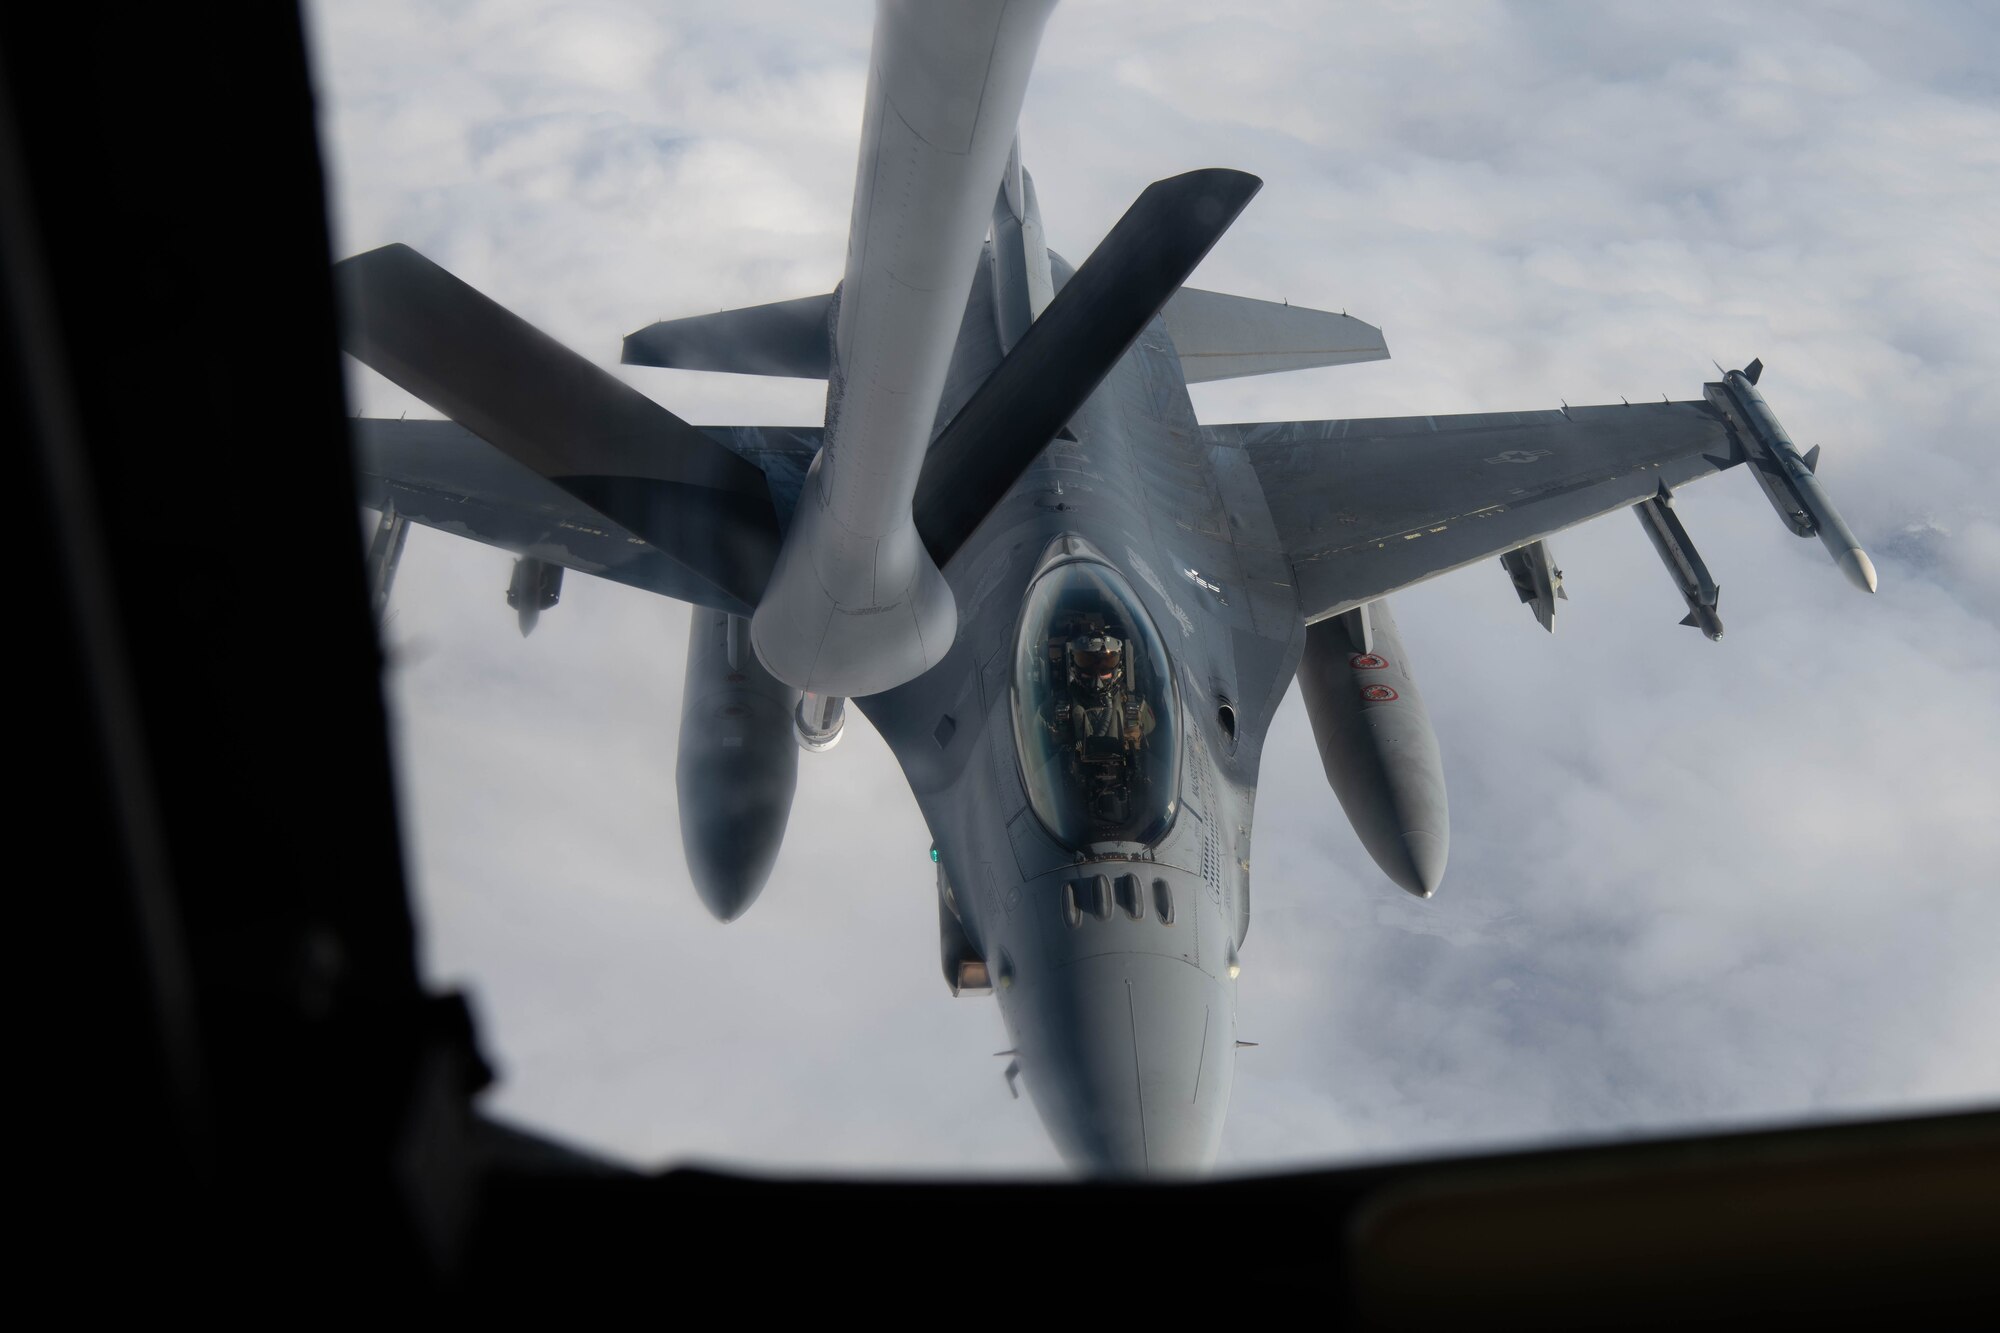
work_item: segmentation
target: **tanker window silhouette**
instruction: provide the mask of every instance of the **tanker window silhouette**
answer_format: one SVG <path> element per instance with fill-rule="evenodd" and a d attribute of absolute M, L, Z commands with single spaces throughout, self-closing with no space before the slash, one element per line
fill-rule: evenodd
<path fill-rule="evenodd" d="M 1046 572 L 1029 590 L 1017 634 L 1013 688 L 1013 720 L 1022 776 L 1035 814 L 1057 839 L 1078 850 L 1105 843 L 1153 843 L 1169 829 L 1176 809 L 1179 756 L 1177 704 L 1171 664 L 1150 618 L 1124 580 L 1106 564 L 1076 560 Z"/>

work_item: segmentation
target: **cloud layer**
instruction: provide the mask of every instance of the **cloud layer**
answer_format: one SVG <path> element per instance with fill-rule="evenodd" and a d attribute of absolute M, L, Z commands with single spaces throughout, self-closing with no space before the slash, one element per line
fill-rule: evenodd
<path fill-rule="evenodd" d="M 1882 594 L 1856 595 L 1813 542 L 1793 540 L 1740 473 L 1689 489 L 1679 508 L 1724 591 L 1721 645 L 1673 625 L 1683 609 L 1634 521 L 1615 516 L 1554 541 L 1572 596 L 1547 637 L 1494 569 L 1469 569 L 1395 599 L 1453 783 L 1453 867 L 1434 902 L 1412 901 L 1381 880 L 1338 814 L 1294 695 L 1268 747 L 1241 1004 L 1246 1037 L 1223 1162 L 1238 1169 L 1454 1147 L 1990 1101 L 2000 1092 L 2000 964 L 2000 521 L 2000 375 L 2000 89 L 1990 71 L 2000 20 L 1974 7 L 1451 5 L 1335 11 L 1305 4 L 1219 21 L 1209 5 L 1065 5 L 1050 22 L 1022 131 L 1055 247 L 1080 260 L 1148 180 L 1206 164 L 1256 170 L 1268 186 L 1195 278 L 1198 285 L 1349 311 L 1386 329 L 1394 361 L 1199 388 L 1204 420 L 1386 415 L 1695 396 L 1714 358 L 1767 361 L 1766 392 L 1877 559 Z M 772 1167 L 1050 1171 L 1057 1162 L 1029 1108 L 1004 1094 L 991 1006 L 949 998 L 937 974 L 927 833 L 886 749 L 857 719 L 841 749 L 804 759 L 792 830 L 769 890 L 745 920 L 719 928 L 697 903 L 680 858 L 672 781 L 686 610 L 580 577 L 525 643 L 504 606 L 507 556 L 425 531 L 411 537 L 395 599 L 391 688 L 430 975 L 471 989 L 503 1075 L 495 1110 L 638 1160 L 720 1159 Z M 405 240 L 570 345 L 610 365 L 621 335 L 657 318 L 828 290 L 843 258 L 871 16 L 866 6 L 342 3 L 312 8 L 340 252 Z M 694 421 L 817 422 L 820 385 L 626 369 L 623 377 Z M 378 415 L 425 408 L 357 369 L 355 407 Z"/>

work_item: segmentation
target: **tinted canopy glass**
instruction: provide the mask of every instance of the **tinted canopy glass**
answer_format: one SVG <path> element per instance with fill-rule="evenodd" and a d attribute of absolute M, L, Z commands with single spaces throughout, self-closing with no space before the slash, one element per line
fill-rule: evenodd
<path fill-rule="evenodd" d="M 1180 752 L 1173 668 L 1152 622 L 1129 586 L 1111 567 L 1092 561 L 1073 561 L 1049 570 L 1030 588 L 1017 635 L 1012 693 L 1014 726 L 1022 776 L 1036 815 L 1055 837 L 1076 849 L 1107 842 L 1151 843 L 1168 831 L 1175 813 Z"/>

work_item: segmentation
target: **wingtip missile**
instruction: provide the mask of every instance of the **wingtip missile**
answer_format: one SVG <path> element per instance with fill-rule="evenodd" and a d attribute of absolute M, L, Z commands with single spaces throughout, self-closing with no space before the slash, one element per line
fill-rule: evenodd
<path fill-rule="evenodd" d="M 1854 586 L 1871 594 L 1876 593 L 1878 586 L 1877 573 L 1868 555 L 1856 545 L 1840 556 L 1837 561 L 1843 573 Z"/>
<path fill-rule="evenodd" d="M 1872 594 L 1878 586 L 1873 564 L 1816 477 L 1820 447 L 1802 456 L 1756 387 L 1764 365 L 1757 359 L 1742 371 L 1725 371 L 1722 382 L 1706 386 L 1705 395 L 1738 428 L 1749 455 L 1752 473 L 1776 510 L 1796 536 L 1818 537 L 1850 583 Z"/>

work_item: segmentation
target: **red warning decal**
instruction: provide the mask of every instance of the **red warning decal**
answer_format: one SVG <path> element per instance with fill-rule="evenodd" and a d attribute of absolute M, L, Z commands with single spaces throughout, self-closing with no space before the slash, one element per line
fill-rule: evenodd
<path fill-rule="evenodd" d="M 1355 654 L 1350 657 L 1350 668 L 1359 670 L 1378 669 L 1386 668 L 1387 664 L 1386 659 L 1373 653 Z"/>
<path fill-rule="evenodd" d="M 1382 685 L 1369 685 L 1361 689 L 1361 697 L 1365 700 L 1373 702 L 1385 702 L 1398 700 L 1399 696 L 1392 688 Z"/>

